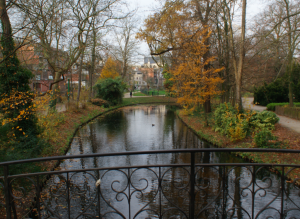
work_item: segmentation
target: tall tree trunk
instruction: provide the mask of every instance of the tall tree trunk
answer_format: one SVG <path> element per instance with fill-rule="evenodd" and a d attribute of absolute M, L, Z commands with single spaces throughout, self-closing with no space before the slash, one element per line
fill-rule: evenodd
<path fill-rule="evenodd" d="M 79 69 L 78 74 L 78 85 L 77 100 L 77 108 L 79 107 L 79 103 L 81 91 L 81 80 L 82 70 L 83 62 L 84 52 L 82 52 L 81 57 Z"/>
<path fill-rule="evenodd" d="M 74 100 L 74 92 L 73 87 L 74 89 L 73 84 L 73 71 L 71 71 L 71 78 L 70 82 L 71 80 L 70 84 L 71 82 L 70 86 L 72 98 L 73 102 Z"/>
<path fill-rule="evenodd" d="M 2 25 L 3 33 L 4 37 L 3 38 L 1 38 L 5 40 L 10 38 L 12 34 L 12 30 L 10 20 L 7 13 L 6 6 L 6 0 L 0 0 L 0 16 Z M 5 47 L 4 50 L 8 50 L 10 48 Z M 7 52 L 12 52 L 10 51 L 4 51 Z M 4 56 L 3 58 L 5 58 Z"/>
<path fill-rule="evenodd" d="M 243 0 L 242 4 L 242 22 L 241 26 L 242 30 L 241 32 L 240 47 L 239 60 L 238 67 L 237 71 L 235 75 L 236 84 L 236 88 L 235 93 L 236 91 L 235 99 L 236 97 L 236 102 L 239 106 L 239 110 L 242 110 L 243 106 L 242 105 L 242 99 L 241 95 L 242 83 L 242 79 L 244 62 L 245 52 L 245 41 L 246 23 L 246 0 Z"/>
<path fill-rule="evenodd" d="M 289 106 L 292 107 L 293 107 L 293 94 L 292 83 L 293 61 L 293 54 L 292 49 L 293 51 L 292 44 L 292 32 L 290 16 L 289 1 L 290 0 L 284 0 L 286 7 L 285 6 L 286 11 L 288 26 L 288 67 L 289 85 Z"/>
<path fill-rule="evenodd" d="M 92 101 L 91 100 L 93 97 L 93 87 L 92 89 L 93 83 L 93 77 L 95 69 L 96 59 L 96 48 L 95 50 L 96 44 L 96 31 L 97 30 L 93 29 L 93 40 L 92 55 L 91 68 L 89 74 L 89 92 L 88 101 Z"/>

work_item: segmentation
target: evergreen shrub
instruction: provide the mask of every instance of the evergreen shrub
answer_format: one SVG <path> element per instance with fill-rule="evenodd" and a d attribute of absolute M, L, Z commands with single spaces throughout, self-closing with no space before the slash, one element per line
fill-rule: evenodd
<path fill-rule="evenodd" d="M 254 137 L 254 141 L 257 147 L 262 148 L 273 148 L 277 146 L 278 145 L 271 142 L 278 139 L 277 138 L 277 137 L 273 135 L 271 131 L 267 129 L 264 129 L 256 133 Z"/>
<path fill-rule="evenodd" d="M 94 88 L 96 91 L 96 97 L 99 98 L 103 99 L 110 102 L 113 105 L 121 104 L 122 103 L 123 95 L 126 88 L 127 90 L 127 86 L 123 81 L 121 77 L 117 77 L 115 78 L 109 78 L 99 79 L 95 85 Z"/>
<path fill-rule="evenodd" d="M 287 80 L 281 78 L 269 84 L 264 83 L 264 85 L 260 87 L 256 88 L 254 88 L 254 103 L 258 105 L 266 106 L 267 104 L 272 103 L 287 102 L 289 101 L 288 96 L 288 85 Z"/>

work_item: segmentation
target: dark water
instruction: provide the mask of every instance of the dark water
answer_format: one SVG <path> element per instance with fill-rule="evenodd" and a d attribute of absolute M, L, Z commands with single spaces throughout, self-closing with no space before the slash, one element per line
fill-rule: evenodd
<path fill-rule="evenodd" d="M 53 176 L 44 192 L 48 194 L 43 205 L 48 207 L 57 218 L 65 218 L 68 213 L 64 203 L 66 202 L 66 178 L 70 179 L 71 218 L 96 218 L 100 211 L 103 218 L 159 218 L 160 214 L 164 218 L 187 218 L 189 213 L 189 167 L 183 168 L 165 168 L 131 169 L 126 169 L 107 171 L 92 171 L 84 173 L 72 173 Z M 68 155 L 82 154 L 133 151 L 193 148 L 208 148 L 213 146 L 201 140 L 177 118 L 174 112 L 176 105 L 143 105 L 123 108 L 96 120 L 81 128 L 73 141 Z M 258 218 L 280 218 L 278 211 L 281 207 L 280 178 L 265 169 L 256 169 L 256 182 L 252 184 L 253 167 L 230 167 L 225 169 L 216 166 L 214 167 L 196 167 L 196 218 L 222 218 L 222 214 L 226 214 L 228 218 L 252 218 L 252 214 Z M 67 160 L 61 164 L 60 169 L 80 169 L 145 165 L 190 163 L 190 156 L 186 154 L 159 154 L 157 155 L 146 155 L 79 159 Z M 197 153 L 196 158 L 196 163 L 242 163 L 242 160 L 227 153 Z M 289 189 L 284 206 L 288 213 L 286 218 L 300 218 L 299 204 L 300 202 L 298 189 Z M 98 191 L 94 183 L 101 177 L 100 198 L 96 195 Z M 49 213 L 44 212 L 44 218 L 51 218 Z M 162 178 L 161 187 L 159 187 L 159 174 Z M 255 200 L 254 208 L 251 203 L 254 197 Z M 294 208 L 297 210 L 287 211 Z"/>

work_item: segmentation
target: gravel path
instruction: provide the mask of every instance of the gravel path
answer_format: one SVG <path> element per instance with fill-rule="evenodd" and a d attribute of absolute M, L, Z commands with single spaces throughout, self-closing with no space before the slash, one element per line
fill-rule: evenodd
<path fill-rule="evenodd" d="M 300 133 L 300 121 L 298 120 L 292 119 L 284 116 L 276 115 L 280 118 L 279 123 L 279 124 L 283 126 L 291 129 L 292 130 L 298 132 L 296 133 Z M 249 98 L 244 98 L 242 99 L 243 103 L 243 105 L 246 109 L 250 109 L 258 111 L 262 112 L 260 111 L 266 110 L 266 107 L 262 106 L 254 105 L 253 102 L 253 97 Z"/>

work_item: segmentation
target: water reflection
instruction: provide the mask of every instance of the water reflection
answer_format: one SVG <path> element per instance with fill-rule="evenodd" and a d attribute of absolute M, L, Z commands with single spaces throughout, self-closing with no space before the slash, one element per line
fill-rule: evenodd
<path fill-rule="evenodd" d="M 73 218 L 95 218 L 99 217 L 108 218 L 189 218 L 190 166 L 173 168 L 167 167 L 159 167 L 147 168 L 92 171 L 64 174 L 52 177 L 43 193 L 43 207 L 47 209 L 43 213 L 43 218 L 65 218 L 69 214 Z M 201 140 L 177 118 L 172 105 L 145 105 L 120 109 L 96 120 L 81 128 L 72 144 L 68 154 L 81 154 L 169 149 L 198 148 L 207 148 L 213 146 Z M 281 218 L 276 209 L 281 209 L 281 183 L 279 178 L 266 169 L 249 167 L 209 167 L 197 166 L 195 171 L 196 179 L 195 214 L 196 218 L 266 218 L 270 216 L 274 218 Z M 113 157 L 76 159 L 66 161 L 61 164 L 60 169 L 80 169 L 145 165 L 190 163 L 190 154 L 161 154 Z M 242 163 L 240 159 L 225 153 L 196 153 L 196 163 Z M 295 208 L 295 211 L 290 211 L 287 218 L 300 218 L 299 207 L 288 199 L 292 196 L 295 203 L 300 203 L 298 190 L 287 188 L 285 206 L 286 210 Z M 101 177 L 101 184 L 100 189 L 95 186 L 96 181 Z M 66 207 L 66 203 L 70 198 L 70 208 Z M 251 201 L 255 199 L 255 204 Z"/>

